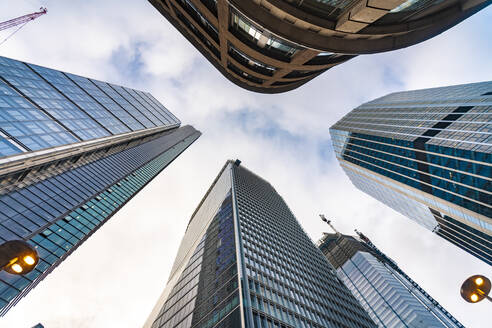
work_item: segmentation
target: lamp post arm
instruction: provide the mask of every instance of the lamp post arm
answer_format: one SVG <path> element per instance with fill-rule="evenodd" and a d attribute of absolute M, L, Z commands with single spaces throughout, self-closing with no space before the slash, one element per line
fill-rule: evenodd
<path fill-rule="evenodd" d="M 477 290 L 476 288 L 477 292 L 484 296 L 485 298 L 491 302 L 492 302 L 492 298 L 486 294 L 481 289 L 477 288 Z"/>

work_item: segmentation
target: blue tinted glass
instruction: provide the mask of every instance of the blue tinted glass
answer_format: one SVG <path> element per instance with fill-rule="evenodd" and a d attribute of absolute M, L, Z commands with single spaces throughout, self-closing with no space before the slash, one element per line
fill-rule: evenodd
<path fill-rule="evenodd" d="M 127 126 L 133 131 L 144 129 L 144 126 L 111 98 L 107 95 L 97 86 L 90 80 L 84 77 L 79 76 L 72 74 L 66 73 L 67 76 L 79 86 L 85 90 L 89 94 L 94 98 L 103 106 L 112 113 Z"/>
<path fill-rule="evenodd" d="M 1 136 L 0 137 L 0 157 L 12 155 L 16 154 L 21 152 L 21 150 L 13 145 L 7 140 Z"/>
<path fill-rule="evenodd" d="M 141 92 L 142 97 L 143 96 L 146 96 L 152 103 L 160 109 L 161 113 L 167 117 L 169 117 L 171 121 L 172 121 L 175 123 L 180 123 L 180 120 L 173 114 L 163 105 L 150 94 L 151 93 L 145 92 Z"/>
<path fill-rule="evenodd" d="M 124 88 L 127 92 L 143 106 L 149 112 L 159 119 L 159 121 L 167 125 L 168 124 L 172 123 L 168 118 L 162 115 L 159 111 L 154 108 L 153 104 L 149 102 L 146 98 L 142 97 L 140 93 L 135 90 L 127 88 Z"/>
<path fill-rule="evenodd" d="M 7 58 L 0 58 L 0 75 L 45 111 L 51 115 L 69 130 L 83 140 L 87 140 L 110 135 L 104 129 L 86 114 L 81 111 L 71 102 L 63 96 L 29 68 L 27 65 Z"/>
<path fill-rule="evenodd" d="M 56 122 L 41 111 L 10 87 L 2 81 L 0 81 L 0 129 L 4 131 L 14 138 L 29 150 L 36 150 L 76 142 L 77 139 Z M 0 56 L 0 75 L 4 75 L 3 73 L 5 68 L 2 64 L 2 59 Z"/>
<path fill-rule="evenodd" d="M 124 98 L 114 89 L 107 83 L 96 80 L 91 79 L 91 81 L 95 83 L 102 91 L 110 97 L 127 112 L 131 115 L 147 128 L 155 127 L 155 125 L 144 115 L 139 111 L 130 103 Z"/>
<path fill-rule="evenodd" d="M 102 126 L 108 130 L 113 134 L 125 133 L 130 131 L 121 121 L 99 104 L 78 86 L 66 77 L 62 72 L 30 64 L 29 66 L 32 68 L 44 78 L 59 90 L 89 116 Z"/>
<path fill-rule="evenodd" d="M 0 242 L 7 240 L 29 238 L 29 242 L 38 250 L 40 261 L 36 272 L 22 277 L 11 275 L 0 277 L 0 313 L 14 303 L 7 304 L 15 297 L 22 297 L 33 287 L 29 279 L 47 275 L 50 269 L 57 265 L 90 234 L 99 228 L 101 224 L 142 188 L 200 135 L 192 128 L 182 128 L 172 133 L 164 132 L 147 142 L 121 150 L 108 156 L 45 179 L 20 189 L 0 196 Z M 17 287 L 13 289 L 1 288 L 6 283 Z"/>
<path fill-rule="evenodd" d="M 142 103 L 140 99 L 135 97 L 135 93 L 130 89 L 125 88 L 116 85 L 110 84 L 111 87 L 138 110 L 141 114 L 148 118 L 153 123 L 157 126 L 165 124 L 155 115 L 145 107 Z"/>

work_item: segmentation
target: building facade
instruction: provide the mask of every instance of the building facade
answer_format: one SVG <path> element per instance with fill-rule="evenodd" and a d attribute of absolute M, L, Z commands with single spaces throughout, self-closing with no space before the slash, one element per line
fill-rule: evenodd
<path fill-rule="evenodd" d="M 374 53 L 393 50 L 412 45 L 430 38 L 450 28 L 490 4 L 490 0 L 322 0 L 148 0 L 152 5 L 210 61 L 226 78 L 243 88 L 261 93 L 279 93 L 297 88 L 327 70 L 359 54 Z"/>
<path fill-rule="evenodd" d="M 149 93 L 131 89 L 2 57 L 0 57 L 0 243 L 15 239 L 24 239 L 36 248 L 40 256 L 40 261 L 34 271 L 22 276 L 10 275 L 4 271 L 0 272 L 0 315 L 4 314 L 25 295 L 183 151 L 199 137 L 200 133 L 191 126 L 180 127 L 181 122 Z"/>
<path fill-rule="evenodd" d="M 334 149 L 341 166 L 356 187 L 492 266 L 492 81 L 470 84 L 394 93 L 363 104 L 346 115 L 330 129 Z"/>
<path fill-rule="evenodd" d="M 314 328 L 337 327 L 376 327 L 350 292 L 337 277 L 333 268 L 303 230 L 282 198 L 268 182 L 241 166 L 239 161 L 228 161 L 219 174 L 192 216 L 179 249 L 166 287 L 144 327 L 157 328 L 221 327 L 225 328 L 310 327 Z"/>
<path fill-rule="evenodd" d="M 356 237 L 335 233 L 331 234 L 325 233 L 318 245 L 328 260 L 335 268 L 340 278 L 351 291 L 374 321 L 380 328 L 464 328 L 462 324 L 448 312 L 424 290 L 398 267 L 396 263 L 379 250 L 367 237 L 360 233 Z"/>

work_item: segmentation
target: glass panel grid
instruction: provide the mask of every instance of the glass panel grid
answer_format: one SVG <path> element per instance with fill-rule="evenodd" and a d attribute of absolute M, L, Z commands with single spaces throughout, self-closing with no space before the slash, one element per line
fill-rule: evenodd
<path fill-rule="evenodd" d="M 241 233 L 244 252 L 250 302 L 254 325 L 261 328 L 274 326 L 283 327 L 372 327 L 373 324 L 347 289 L 340 284 L 332 268 L 318 249 L 313 244 L 281 198 L 269 184 L 246 170 L 240 167 L 234 169 L 234 183 L 236 190 Z"/>
<path fill-rule="evenodd" d="M 55 87 L 93 119 L 113 134 L 118 134 L 128 132 L 130 131 L 124 124 L 87 94 L 84 90 L 77 85 L 64 75 L 62 72 L 35 65 L 30 64 L 28 65 Z"/>
<path fill-rule="evenodd" d="M 424 209 L 432 204 L 430 208 L 444 212 L 460 222 L 469 224 L 466 239 L 475 240 L 478 231 L 492 236 L 492 204 L 492 81 L 470 84 L 394 93 L 374 100 L 360 106 L 345 116 L 330 129 L 334 151 L 355 186 L 434 231 L 440 231 L 433 213 Z M 384 185 L 389 185 L 401 191 L 383 193 Z M 410 187 L 406 190 L 399 185 L 390 182 L 395 181 Z M 423 191 L 419 195 L 411 189 Z M 424 204 L 417 206 L 420 199 Z M 463 248 L 469 247 L 463 243 Z"/>
<path fill-rule="evenodd" d="M 92 119 L 80 110 L 67 99 L 32 71 L 25 64 L 7 58 L 1 57 L 0 62 L 2 69 L 0 75 L 11 84 L 18 89 L 32 101 L 55 118 L 59 122 L 63 124 L 68 130 L 83 140 L 87 140 L 107 136 L 110 134 L 103 129 Z"/>

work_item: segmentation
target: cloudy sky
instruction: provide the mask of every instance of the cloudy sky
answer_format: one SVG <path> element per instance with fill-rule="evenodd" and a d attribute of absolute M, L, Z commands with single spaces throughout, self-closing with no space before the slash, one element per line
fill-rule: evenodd
<path fill-rule="evenodd" d="M 351 233 L 355 227 L 367 235 L 406 272 L 467 327 L 485 327 L 484 316 L 490 324 L 490 303 L 470 305 L 460 299 L 459 290 L 461 282 L 470 275 L 478 273 L 491 275 L 490 267 L 354 188 L 337 163 L 330 144 L 328 128 L 349 111 L 363 102 L 396 91 L 491 80 L 492 72 L 492 7 L 487 8 L 439 36 L 413 47 L 384 54 L 361 56 L 332 69 L 297 90 L 278 95 L 259 95 L 240 89 L 223 78 L 146 0 L 73 0 L 69 1 L 3 0 L 0 4 L 0 21 L 35 11 L 42 5 L 48 7 L 48 14 L 27 25 L 0 47 L 0 55 L 131 87 L 149 91 L 186 124 L 191 124 L 203 132 L 203 136 L 165 170 L 31 292 L 0 321 L 0 327 L 25 328 L 40 322 L 48 328 L 69 327 L 141 327 L 164 287 L 187 223 L 195 208 L 226 160 L 240 158 L 245 166 L 271 182 L 283 197 L 313 240 L 317 240 L 326 227 L 318 219 L 319 212 L 332 219 L 342 233 Z M 0 42 L 9 34 L 2 31 Z"/>

